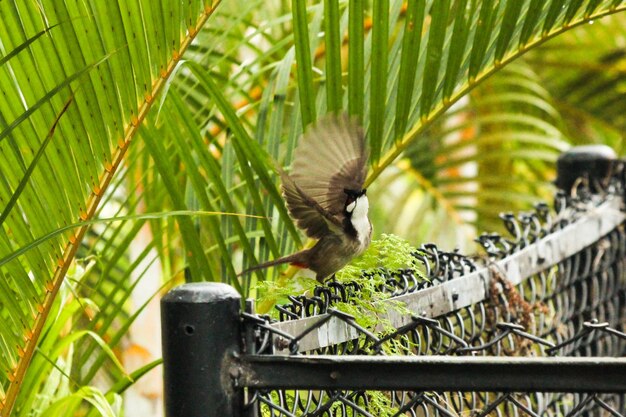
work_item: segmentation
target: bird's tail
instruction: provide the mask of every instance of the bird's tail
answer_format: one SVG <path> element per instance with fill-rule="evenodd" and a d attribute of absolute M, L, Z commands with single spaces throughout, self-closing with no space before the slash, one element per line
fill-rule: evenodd
<path fill-rule="evenodd" d="M 270 261 L 259 264 L 248 268 L 241 272 L 237 275 L 238 277 L 253 271 L 287 263 L 293 264 L 302 267 L 307 267 L 306 263 L 305 254 L 308 250 L 304 250 L 299 252 L 283 257 Z"/>

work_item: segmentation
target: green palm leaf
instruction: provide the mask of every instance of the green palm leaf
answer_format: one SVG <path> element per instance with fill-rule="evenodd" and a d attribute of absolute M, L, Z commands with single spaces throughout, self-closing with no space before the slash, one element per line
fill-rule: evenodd
<path fill-rule="evenodd" d="M 584 2 L 569 10 L 559 1 L 524 1 L 513 10 L 512 6 L 504 7 L 506 2 L 493 1 L 471 2 L 469 7 L 456 9 L 452 19 L 447 19 L 440 16 L 449 10 L 447 2 L 434 2 L 430 11 L 432 19 L 424 37 L 429 41 L 421 48 L 426 55 L 424 62 L 422 92 L 414 97 L 409 106 L 409 120 L 413 121 L 398 141 L 383 141 L 383 156 L 370 175 L 368 183 L 378 177 L 386 167 L 393 163 L 412 142 L 418 139 L 420 134 L 450 106 L 506 64 L 515 60 L 527 51 L 576 26 L 624 10 L 619 2 L 608 1 L 600 2 Z M 474 22 L 468 35 L 465 51 L 455 51 L 456 43 L 451 40 L 464 39 L 466 35 L 453 36 L 463 31 L 464 24 L 457 24 L 458 20 Z M 459 52 L 463 56 L 460 64 L 444 65 L 458 60 Z M 399 91 L 406 89 L 405 85 L 390 86 Z M 429 53 L 429 45 L 442 45 L 434 49 Z M 376 117 L 385 117 L 379 113 Z M 385 116 L 394 117 L 393 113 Z M 418 77 L 421 71 L 418 67 Z"/>
<path fill-rule="evenodd" d="M 374 201 L 384 201 L 392 214 L 378 217 L 381 229 L 391 231 L 412 241 L 451 241 L 466 249 L 472 249 L 471 242 L 477 231 L 494 230 L 502 231 L 498 216 L 498 212 L 522 209 L 544 197 L 549 198 L 549 180 L 552 176 L 552 165 L 559 154 L 570 146 L 566 136 L 563 132 L 564 124 L 552 103 L 550 94 L 542 88 L 538 76 L 520 62 L 508 67 L 471 92 L 468 99 L 457 105 L 426 133 L 421 141 L 414 142 L 407 150 L 405 158 L 373 185 L 370 192 Z"/>
<path fill-rule="evenodd" d="M 0 105 L 0 145 L 2 181 L 0 200 L 8 209 L 3 212 L 0 233 L 0 256 L 10 255 L 15 249 L 53 231 L 76 222 L 93 218 L 138 129 L 179 58 L 214 9 L 210 2 L 188 1 L 183 8 L 180 2 L 130 2 L 66 3 L 49 7 L 27 2 L 1 2 L 0 7 L 0 34 L 3 51 L 0 85 L 3 95 Z M 3 416 L 10 414 L 12 409 L 33 393 L 18 397 L 20 389 L 28 378 L 27 371 L 61 285 L 88 227 L 84 226 L 77 230 L 60 234 L 3 266 L 0 272 L 8 290 L 0 296 L 3 318 L 13 323 L 13 330 L 5 329 L 0 336 L 2 349 L 0 407 Z M 195 257 L 198 272 L 204 253 L 199 249 Z M 71 96 L 74 100 L 63 110 Z M 11 301 L 17 294 L 19 302 Z"/>
<path fill-rule="evenodd" d="M 623 15 L 615 15 L 610 18 L 595 22 L 573 33 L 569 33 L 556 39 L 550 44 L 551 48 L 534 52 L 529 60 L 545 80 L 545 84 L 556 99 L 557 108 L 564 115 L 569 128 L 569 133 L 575 141 L 585 143 L 590 141 L 609 144 L 619 152 L 623 149 L 624 130 L 626 126 L 626 106 L 623 101 L 626 78 L 623 68 L 626 62 L 626 55 L 621 40 L 625 34 L 624 27 L 625 21 Z"/>

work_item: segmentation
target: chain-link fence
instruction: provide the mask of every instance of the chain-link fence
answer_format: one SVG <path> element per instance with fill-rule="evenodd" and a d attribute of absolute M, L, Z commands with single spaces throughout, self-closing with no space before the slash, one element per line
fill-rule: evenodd
<path fill-rule="evenodd" d="M 361 290 L 357 284 L 327 283 L 310 295 L 292 296 L 290 304 L 277 306 L 279 320 L 256 314 L 249 303 L 246 312 L 238 312 L 238 296 L 221 287 L 188 286 L 173 290 L 163 301 L 166 404 L 169 416 L 196 415 L 301 416 L 520 416 L 626 416 L 626 236 L 623 211 L 624 183 L 616 176 L 595 195 L 586 187 L 575 187 L 575 195 L 557 194 L 553 210 L 541 203 L 532 212 L 502 215 L 510 237 L 487 233 L 478 238 L 487 255 L 475 259 L 426 245 L 413 254 L 420 273 L 413 269 L 368 271 L 384 281 L 379 290 L 390 295 L 377 310 L 378 326 L 363 328 L 356 319 L 339 308 L 359 296 Z M 227 309 L 215 307 L 225 299 L 231 300 Z"/>

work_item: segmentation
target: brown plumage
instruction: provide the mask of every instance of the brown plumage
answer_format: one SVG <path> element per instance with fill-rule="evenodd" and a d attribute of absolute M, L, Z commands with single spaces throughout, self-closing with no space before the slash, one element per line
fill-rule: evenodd
<path fill-rule="evenodd" d="M 363 187 L 367 171 L 367 160 L 368 156 L 363 132 L 356 122 L 347 116 L 328 115 L 320 119 L 303 134 L 296 150 L 290 175 L 279 169 L 281 176 L 283 193 L 287 207 L 297 226 L 305 231 L 307 236 L 319 240 L 313 247 L 288 256 L 251 267 L 243 273 L 284 263 L 289 263 L 313 270 L 320 281 L 339 270 L 353 258 L 363 252 L 369 244 L 371 236 L 371 224 L 367 218 L 368 202 Z"/>

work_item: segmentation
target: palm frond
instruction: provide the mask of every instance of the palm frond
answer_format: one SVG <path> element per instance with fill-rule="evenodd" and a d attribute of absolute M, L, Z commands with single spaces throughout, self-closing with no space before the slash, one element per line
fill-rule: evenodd
<path fill-rule="evenodd" d="M 0 257 L 10 255 L 15 249 L 77 221 L 93 218 L 135 135 L 179 58 L 213 11 L 212 2 L 192 0 L 183 7 L 179 2 L 128 3 L 124 2 L 72 3 L 45 6 L 37 3 L 7 2 L 0 3 L 0 33 L 3 57 L 0 84 L 3 95 L 0 105 L 0 166 L 3 180 L 0 189 L 0 202 L 11 207 L 4 215 L 0 234 Z M 88 229 L 87 224 L 77 230 L 62 233 L 1 267 L 9 290 L 0 296 L 3 314 L 7 314 L 4 305 L 16 304 L 8 300 L 17 296 L 19 302 L 6 319 L 14 322 L 16 331 L 5 331 L 0 335 L 2 348 L 0 406 L 2 416 L 8 416 L 17 403 L 26 400 L 33 392 L 18 396 L 24 383 L 29 380 L 27 373 L 43 330 L 55 304 L 59 290 Z M 70 97 L 72 101 L 67 109 L 63 110 Z M 195 259 L 203 259 L 201 250 Z M 47 135 L 54 126 L 54 136 Z"/>
<path fill-rule="evenodd" d="M 376 217 L 382 230 L 391 231 L 413 241 L 451 241 L 467 249 L 474 234 L 467 226 L 471 225 L 480 230 L 500 230 L 497 212 L 525 209 L 530 203 L 549 197 L 551 188 L 549 181 L 553 175 L 553 164 L 559 154 L 570 146 L 560 114 L 553 105 L 550 94 L 542 88 L 539 77 L 526 65 L 518 62 L 508 67 L 471 92 L 467 99 L 455 106 L 418 141 L 414 142 L 406 151 L 406 159 L 397 163 L 395 168 L 370 187 L 372 200 L 385 202 L 392 214 Z M 496 207 L 495 213 L 483 211 L 487 207 Z M 422 200 L 422 205 L 414 205 L 415 200 Z M 433 214 L 427 213 L 430 206 Z"/>

